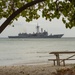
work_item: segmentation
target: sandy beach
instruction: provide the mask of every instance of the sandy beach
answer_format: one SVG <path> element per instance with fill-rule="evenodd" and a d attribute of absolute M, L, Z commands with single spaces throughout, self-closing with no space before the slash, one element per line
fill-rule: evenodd
<path fill-rule="evenodd" d="M 71 66 L 67 66 L 63 67 L 64 66 L 57 67 L 59 66 L 53 66 L 49 64 L 40 64 L 34 65 L 35 64 L 31 65 L 21 65 L 7 66 L 0 66 L 0 75 L 51 75 L 51 73 L 56 71 L 56 69 L 64 68 L 68 67 L 72 67 Z"/>

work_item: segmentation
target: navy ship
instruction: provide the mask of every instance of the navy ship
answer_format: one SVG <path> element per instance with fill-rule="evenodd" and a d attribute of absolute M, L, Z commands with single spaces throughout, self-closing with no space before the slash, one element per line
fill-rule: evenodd
<path fill-rule="evenodd" d="M 31 35 L 31 33 L 27 34 L 29 33 L 19 33 L 18 36 L 8 36 L 8 38 L 60 38 L 65 34 L 57 34 L 51 35 L 53 34 L 48 35 L 48 32 L 44 30 L 44 32 L 42 27 L 41 29 L 41 33 L 39 30 L 39 26 L 37 24 L 36 29 L 37 30 L 35 34 L 34 31 Z"/>

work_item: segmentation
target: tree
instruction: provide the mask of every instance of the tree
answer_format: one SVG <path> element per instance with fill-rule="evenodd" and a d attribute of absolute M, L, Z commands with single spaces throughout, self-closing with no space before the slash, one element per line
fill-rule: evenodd
<path fill-rule="evenodd" d="M 40 13 L 39 15 L 38 11 L 41 11 L 42 15 L 42 17 L 46 19 L 46 20 L 50 20 L 50 21 L 55 18 L 60 19 L 58 18 L 62 17 L 62 21 L 63 21 L 67 29 L 68 28 L 73 28 L 71 27 L 75 26 L 75 1 L 73 0 L 1 0 L 0 3 L 0 19 L 5 18 L 7 18 L 5 22 L 0 26 L 0 34 L 6 27 L 6 26 L 13 22 L 16 18 L 16 21 L 19 16 L 25 17 L 25 20 L 28 22 L 32 21 L 33 19 L 37 19 L 40 17 Z"/>

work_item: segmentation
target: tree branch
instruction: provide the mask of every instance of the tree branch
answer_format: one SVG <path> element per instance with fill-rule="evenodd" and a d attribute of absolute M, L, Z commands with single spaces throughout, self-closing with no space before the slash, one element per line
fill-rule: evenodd
<path fill-rule="evenodd" d="M 28 8 L 29 7 L 41 2 L 46 1 L 44 0 L 35 0 L 26 4 L 22 7 L 17 10 L 9 16 L 5 22 L 0 26 L 0 33 L 6 28 L 11 21 L 12 20 L 19 14 L 24 10 Z"/>

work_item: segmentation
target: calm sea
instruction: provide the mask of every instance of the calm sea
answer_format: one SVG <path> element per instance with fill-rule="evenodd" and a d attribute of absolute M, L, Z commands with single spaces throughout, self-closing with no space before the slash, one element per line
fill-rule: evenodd
<path fill-rule="evenodd" d="M 10 39 L 6 38 L 2 39 L 1 37 L 0 42 L 0 66 L 3 65 L 12 65 L 21 64 L 25 64 L 40 63 L 51 63 L 47 60 L 50 58 L 55 58 L 55 56 L 49 54 L 50 52 L 55 51 L 75 51 L 75 38 L 68 38 L 54 39 Z M 61 55 L 62 58 L 63 56 L 66 57 L 67 59 L 68 55 L 64 56 L 65 55 Z"/>

